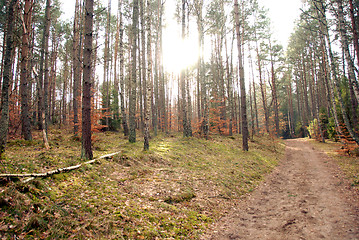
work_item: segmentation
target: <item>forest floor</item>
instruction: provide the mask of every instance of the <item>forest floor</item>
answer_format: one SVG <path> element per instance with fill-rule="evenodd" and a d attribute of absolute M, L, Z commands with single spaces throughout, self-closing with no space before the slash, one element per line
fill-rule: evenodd
<path fill-rule="evenodd" d="M 152 138 L 150 144 L 150 151 L 144 152 L 141 135 L 136 143 L 132 144 L 119 132 L 94 133 L 93 149 L 95 158 L 120 151 L 118 155 L 103 159 L 93 164 L 86 165 L 76 170 L 55 175 L 45 178 L 37 178 L 25 184 L 17 179 L 0 178 L 0 239 L 179 239 L 199 239 L 209 226 L 236 207 L 247 193 L 252 192 L 275 167 L 283 157 L 285 145 L 282 140 L 272 138 L 268 136 L 256 137 L 250 143 L 250 152 L 241 151 L 241 135 L 230 136 L 220 136 L 212 135 L 209 141 L 199 138 L 183 138 L 182 134 L 176 133 L 166 135 L 162 134 Z M 59 129 L 50 129 L 49 135 L 50 149 L 44 150 L 40 132 L 34 131 L 34 141 L 12 139 L 7 143 L 6 158 L 0 161 L 0 173 L 42 173 L 59 168 L 71 166 L 84 162 L 80 158 L 81 142 L 68 131 Z"/>
<path fill-rule="evenodd" d="M 359 176 L 359 162 L 357 157 L 339 156 L 333 149 L 340 149 L 336 143 L 322 144 L 306 139 L 286 140 L 286 151 L 285 156 L 278 166 L 262 184 L 228 214 L 215 223 L 201 239 L 225 240 L 232 239 L 359 239 L 359 196 L 358 192 Z"/>

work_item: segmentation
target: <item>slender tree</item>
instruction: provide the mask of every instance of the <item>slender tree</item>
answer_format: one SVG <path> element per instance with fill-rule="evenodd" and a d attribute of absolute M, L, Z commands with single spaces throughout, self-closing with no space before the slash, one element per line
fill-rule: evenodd
<path fill-rule="evenodd" d="M 80 81 L 81 77 L 80 52 L 79 50 L 80 46 L 80 33 L 79 29 L 80 19 L 81 15 L 80 14 L 79 0 L 76 0 L 75 5 L 75 14 L 73 28 L 73 49 L 72 53 L 73 63 L 73 122 L 74 126 L 73 131 L 74 131 L 74 135 L 77 135 L 79 131 L 79 121 L 78 110 L 80 94 Z"/>
<path fill-rule="evenodd" d="M 144 104 L 145 102 L 144 110 L 145 108 L 144 125 L 144 150 L 149 150 L 149 144 L 150 134 L 149 130 L 150 122 L 150 108 L 152 92 L 151 84 L 152 82 L 152 53 L 151 46 L 152 42 L 151 33 L 151 13 L 150 6 L 151 8 L 150 0 L 147 0 L 146 22 L 147 42 L 147 61 L 148 67 L 147 65 L 146 91 Z"/>
<path fill-rule="evenodd" d="M 18 0 L 11 0 L 7 6 L 7 18 L 6 33 L 7 31 L 6 38 L 6 44 L 4 56 L 3 77 L 2 84 L 1 107 L 0 130 L 0 154 L 2 159 L 5 151 L 7 140 L 9 121 L 9 88 L 11 79 L 12 67 L 12 54 L 14 46 L 14 29 L 15 19 L 14 8 L 16 7 Z"/>
<path fill-rule="evenodd" d="M 20 83 L 21 105 L 21 112 L 22 130 L 22 134 L 25 140 L 32 140 L 31 127 L 29 113 L 29 97 L 28 99 L 29 92 L 29 88 L 28 86 L 31 79 L 31 71 L 29 67 L 29 45 L 30 35 L 32 31 L 31 25 L 31 21 L 33 1 L 31 0 L 25 0 L 24 10 L 23 19 L 22 17 L 23 25 L 22 45 L 21 56 L 21 70 Z"/>
<path fill-rule="evenodd" d="M 82 111 L 82 158 L 91 159 L 93 158 L 91 136 L 91 95 L 92 79 L 91 81 L 92 73 L 92 60 L 93 48 L 92 44 L 93 38 L 93 16 L 94 0 L 86 0 L 85 11 L 85 21 L 84 32 L 85 36 L 84 43 L 84 53 L 83 86 Z"/>
<path fill-rule="evenodd" d="M 123 43 L 124 30 L 122 9 L 122 1 L 119 2 L 120 14 L 120 31 L 119 35 L 120 53 L 120 77 L 119 81 L 120 87 L 120 96 L 121 110 L 121 114 L 123 129 L 124 136 L 128 136 L 129 135 L 129 131 L 127 121 L 127 115 L 125 109 L 125 83 L 124 85 L 125 79 L 125 73 L 124 75 L 125 69 L 124 42 Z"/>
<path fill-rule="evenodd" d="M 239 73 L 240 82 L 241 104 L 241 114 L 242 142 L 242 146 L 244 151 L 248 151 L 248 139 L 249 135 L 248 130 L 246 103 L 245 81 L 244 76 L 243 60 L 242 51 L 242 41 L 240 29 L 239 10 L 238 0 L 234 0 L 234 5 L 235 23 L 237 42 L 238 55 Z"/>
<path fill-rule="evenodd" d="M 131 56 L 131 73 L 130 90 L 131 88 L 129 103 L 129 142 L 133 143 L 136 142 L 136 121 L 135 117 L 136 111 L 136 95 L 137 87 L 136 83 L 137 75 L 137 40 L 138 30 L 139 8 L 139 4 L 138 0 L 134 0 L 133 3 L 132 27 L 131 32 L 133 41 L 132 45 Z"/>

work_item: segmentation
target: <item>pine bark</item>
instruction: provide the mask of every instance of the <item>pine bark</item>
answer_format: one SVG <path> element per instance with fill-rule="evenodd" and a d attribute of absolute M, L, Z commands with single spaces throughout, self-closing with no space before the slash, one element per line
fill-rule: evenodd
<path fill-rule="evenodd" d="M 241 103 L 241 111 L 242 143 L 242 147 L 244 151 L 248 151 L 248 139 L 249 135 L 248 130 L 246 102 L 245 80 L 244 75 L 243 59 L 242 52 L 242 42 L 240 30 L 240 26 L 238 0 L 235 0 L 234 3 L 235 23 L 237 42 L 238 55 L 239 73 L 240 81 Z"/>
<path fill-rule="evenodd" d="M 64 66 L 63 81 L 62 98 L 62 112 L 61 123 L 66 125 L 67 123 L 67 94 L 68 76 L 68 71 L 69 73 L 68 66 L 68 55 L 69 54 L 65 53 Z"/>
<path fill-rule="evenodd" d="M 133 15 L 131 32 L 133 41 L 132 45 L 131 58 L 131 73 L 130 90 L 131 88 L 129 103 L 129 142 L 133 143 L 136 142 L 136 120 L 135 116 L 136 112 L 136 95 L 137 85 L 136 87 L 137 79 L 137 40 L 138 30 L 139 8 L 139 4 L 138 0 L 134 0 L 133 3 Z"/>
<path fill-rule="evenodd" d="M 256 47 L 257 60 L 259 76 L 259 85 L 260 83 L 262 102 L 265 119 L 265 128 L 267 133 L 269 133 L 269 119 L 267 105 L 266 95 L 265 88 L 265 84 L 263 83 L 262 68 L 262 63 L 261 58 L 259 52 L 258 42 L 256 33 L 256 29 L 255 31 Z"/>
<path fill-rule="evenodd" d="M 79 0 L 76 0 L 75 9 L 75 14 L 73 28 L 73 49 L 72 53 L 73 61 L 73 115 L 74 135 L 77 135 L 79 132 L 79 121 L 78 110 L 80 94 L 80 80 L 81 76 L 80 61 L 80 53 L 79 49 L 80 41 L 80 34 L 79 29 L 80 13 Z"/>
<path fill-rule="evenodd" d="M 17 0 L 11 0 L 8 5 L 7 8 L 6 43 L 5 51 L 4 55 L 3 76 L 2 86 L 1 101 L 1 107 L 0 130 L 0 158 L 3 159 L 7 140 L 9 121 L 9 88 L 11 79 L 12 65 L 12 54 L 14 46 L 14 24 L 15 20 L 14 7 L 16 7 Z"/>
<path fill-rule="evenodd" d="M 120 87 L 120 93 L 121 113 L 122 123 L 124 136 L 128 136 L 129 135 L 129 131 L 127 121 L 127 115 L 125 109 L 125 83 L 124 85 L 125 80 L 124 71 L 125 71 L 124 54 L 124 46 L 123 39 L 124 31 L 123 20 L 122 11 L 120 11 L 120 34 L 119 38 L 120 44 L 120 77 L 119 81 Z M 121 4 L 120 8 L 122 9 L 122 2 L 121 0 Z"/>
<path fill-rule="evenodd" d="M 182 118 L 183 132 L 183 136 L 186 137 L 190 137 L 191 133 L 189 124 L 188 119 L 188 111 L 187 107 L 188 107 L 187 103 L 186 88 L 186 73 L 185 69 L 182 69 L 180 74 L 181 102 Z M 186 1 L 182 0 L 182 39 L 185 39 L 186 21 Z"/>
<path fill-rule="evenodd" d="M 25 140 L 32 140 L 31 128 L 29 112 L 29 88 L 28 86 L 31 79 L 31 74 L 29 66 L 29 46 L 30 34 L 32 30 L 31 27 L 31 21 L 33 1 L 31 0 L 25 0 L 24 12 L 23 17 L 23 32 L 22 39 L 21 62 L 21 70 L 20 83 L 21 105 L 21 113 L 22 131 L 22 135 Z"/>
<path fill-rule="evenodd" d="M 118 120 L 120 115 L 119 112 L 119 90 L 120 92 L 119 85 L 119 78 L 117 70 L 118 70 L 117 65 L 118 67 L 118 59 L 120 30 L 121 26 L 119 15 L 121 11 L 121 6 L 122 4 L 120 0 L 119 2 L 117 16 L 117 23 L 116 28 L 114 56 L 114 86 L 113 95 L 114 115 L 114 119 L 117 120 Z"/>
<path fill-rule="evenodd" d="M 42 45 L 44 49 L 44 75 L 43 84 L 44 82 L 43 89 L 43 97 L 42 110 L 44 114 L 45 119 L 42 120 L 45 125 L 42 127 L 46 129 L 46 133 L 48 128 L 49 110 L 49 82 L 50 78 L 49 73 L 49 39 L 51 20 L 51 0 L 47 0 L 46 2 L 45 17 L 45 21 L 44 36 L 43 41 L 44 39 L 43 45 Z"/>
<path fill-rule="evenodd" d="M 93 8 L 94 0 L 86 0 L 85 11 L 85 17 L 84 36 L 85 34 L 84 43 L 84 47 L 83 84 L 82 110 L 82 158 L 89 159 L 93 159 L 92 147 L 91 136 L 91 104 L 92 68 L 92 60 L 93 48 L 92 44 L 93 38 Z"/>
<path fill-rule="evenodd" d="M 275 77 L 274 63 L 272 49 L 271 41 L 269 38 L 270 54 L 271 71 L 272 91 L 272 97 L 274 105 L 275 123 L 275 134 L 278 138 L 279 136 L 279 110 L 277 94 L 276 75 Z"/>

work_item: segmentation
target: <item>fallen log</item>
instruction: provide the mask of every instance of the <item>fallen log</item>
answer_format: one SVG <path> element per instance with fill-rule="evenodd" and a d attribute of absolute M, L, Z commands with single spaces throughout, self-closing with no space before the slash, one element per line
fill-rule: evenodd
<path fill-rule="evenodd" d="M 29 178 L 27 179 L 22 182 L 27 182 L 37 177 L 48 177 L 52 175 L 70 171 L 80 168 L 81 166 L 94 163 L 100 160 L 105 158 L 109 158 L 122 152 L 120 151 L 121 152 L 117 152 L 105 155 L 98 158 L 81 163 L 80 164 L 68 167 L 56 169 L 48 172 L 40 173 L 33 173 L 13 174 L 0 174 L 0 177 L 13 178 Z"/>

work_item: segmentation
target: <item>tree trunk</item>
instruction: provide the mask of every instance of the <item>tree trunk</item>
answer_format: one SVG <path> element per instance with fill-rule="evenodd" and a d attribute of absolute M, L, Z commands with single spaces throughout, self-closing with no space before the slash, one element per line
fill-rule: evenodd
<path fill-rule="evenodd" d="M 149 150 L 149 144 L 150 134 L 149 130 L 150 122 L 150 110 L 152 91 L 151 87 L 152 79 L 152 57 L 151 46 L 152 42 L 151 33 L 151 15 L 150 4 L 150 0 L 147 0 L 146 22 L 147 32 L 147 65 L 148 63 L 147 70 L 146 87 L 145 102 L 144 100 L 145 105 L 144 132 L 144 150 Z"/>
<path fill-rule="evenodd" d="M 145 104 L 146 106 L 145 100 L 146 102 L 146 93 L 147 95 L 146 88 L 147 84 L 146 77 L 147 72 L 146 71 L 146 39 L 145 18 L 145 4 L 144 0 L 140 0 L 140 10 L 141 30 L 141 49 L 140 62 L 142 67 L 141 68 L 141 83 L 139 87 L 140 89 L 140 110 L 141 124 L 140 122 L 141 129 L 144 133 L 144 125 L 146 111 Z"/>
<path fill-rule="evenodd" d="M 20 90 L 21 98 L 21 111 L 22 131 L 22 135 L 25 140 L 32 140 L 31 127 L 29 113 L 29 100 L 28 96 L 29 92 L 29 88 L 28 86 L 31 79 L 31 72 L 29 66 L 29 39 L 31 31 L 32 31 L 31 26 L 31 20 L 33 1 L 31 0 L 25 0 L 24 12 L 23 19 L 23 33 L 22 40 L 21 63 Z"/>
<path fill-rule="evenodd" d="M 7 31 L 6 38 L 6 44 L 4 56 L 3 77 L 2 85 L 1 106 L 0 131 L 0 158 L 3 159 L 7 140 L 9 121 L 9 88 L 12 69 L 12 62 L 11 62 L 14 45 L 14 33 L 13 35 L 14 27 L 14 7 L 16 7 L 17 0 L 11 0 L 7 7 L 7 18 L 6 33 Z"/>
<path fill-rule="evenodd" d="M 117 16 L 116 33 L 115 39 L 114 60 L 114 86 L 113 95 L 114 115 L 114 119 L 117 120 L 119 119 L 119 79 L 117 71 L 118 61 L 118 55 L 119 41 L 119 37 L 121 25 L 119 15 L 121 11 L 121 7 L 122 3 L 123 2 L 119 1 Z"/>
<path fill-rule="evenodd" d="M 134 0 L 133 3 L 133 12 L 132 27 L 131 32 L 133 41 L 132 45 L 131 58 L 131 75 L 130 88 L 131 90 L 129 102 L 129 142 L 133 143 L 136 142 L 136 120 L 135 116 L 136 112 L 136 92 L 137 88 L 136 84 L 137 74 L 137 42 L 138 28 L 139 8 L 139 4 L 138 0 Z"/>
<path fill-rule="evenodd" d="M 72 50 L 73 58 L 73 113 L 74 135 L 77 135 L 79 132 L 79 121 L 78 110 L 80 94 L 80 77 L 81 77 L 79 48 L 80 42 L 79 23 L 80 19 L 80 15 L 79 0 L 76 0 L 75 10 L 75 14 L 73 28 L 73 52 Z"/>
<path fill-rule="evenodd" d="M 43 128 L 45 128 L 47 133 L 48 126 L 49 112 L 48 95 L 49 97 L 49 38 L 51 19 L 50 13 L 51 7 L 51 0 L 47 0 L 46 2 L 45 17 L 45 21 L 44 36 L 42 45 L 44 49 L 43 49 L 45 53 L 44 63 L 44 67 L 43 92 L 43 97 L 42 110 L 45 114 L 44 124 Z"/>
<path fill-rule="evenodd" d="M 256 46 L 257 60 L 259 76 L 259 82 L 261 90 L 262 101 L 264 113 L 265 119 L 265 128 L 267 133 L 269 133 L 269 119 L 267 107 L 266 98 L 265 87 L 263 82 L 262 71 L 262 64 L 259 52 L 258 42 L 256 34 L 256 30 L 255 32 Z"/>
<path fill-rule="evenodd" d="M 242 146 L 244 151 L 248 151 L 248 128 L 246 108 L 246 98 L 245 85 L 244 72 L 243 63 L 242 50 L 242 46 L 240 28 L 239 14 L 238 5 L 238 0 L 234 0 L 235 23 L 236 30 L 237 44 L 238 53 L 239 73 L 240 81 L 241 103 L 241 114 L 242 136 Z"/>
<path fill-rule="evenodd" d="M 186 90 L 186 71 L 182 68 L 180 75 L 180 79 L 181 87 L 180 85 L 181 91 L 181 103 L 183 132 L 183 136 L 186 137 L 190 137 L 191 135 L 190 129 L 188 121 L 187 103 Z M 182 37 L 183 41 L 185 39 L 186 19 L 186 1 L 182 0 Z"/>
<path fill-rule="evenodd" d="M 270 37 L 269 40 L 270 54 L 271 70 L 272 92 L 272 96 L 274 105 L 275 121 L 275 134 L 278 138 L 279 136 L 279 111 L 277 95 L 277 91 L 276 80 L 275 76 L 274 63 L 272 51 L 272 47 Z"/>
<path fill-rule="evenodd" d="M 84 42 L 84 52 L 83 86 L 82 109 L 82 152 L 81 157 L 87 159 L 93 159 L 91 136 L 91 88 L 92 82 L 91 78 L 92 74 L 92 54 L 93 48 L 92 44 L 93 38 L 93 8 L 94 0 L 86 0 L 85 11 L 85 20 L 84 33 L 85 37 Z"/>
<path fill-rule="evenodd" d="M 125 109 L 125 87 L 124 83 L 125 79 L 124 74 L 125 69 L 124 58 L 124 52 L 123 35 L 124 31 L 123 22 L 122 11 L 120 11 L 120 40 L 119 38 L 120 44 L 120 78 L 119 83 L 120 81 L 120 95 L 121 109 L 121 113 L 123 129 L 124 136 L 128 136 L 129 135 L 129 131 L 127 121 L 127 115 Z M 120 3 L 120 9 L 122 9 L 122 0 Z"/>
<path fill-rule="evenodd" d="M 67 123 L 67 93 L 68 75 L 68 55 L 69 54 L 65 53 L 64 66 L 63 80 L 62 103 L 62 124 L 66 125 Z"/>

